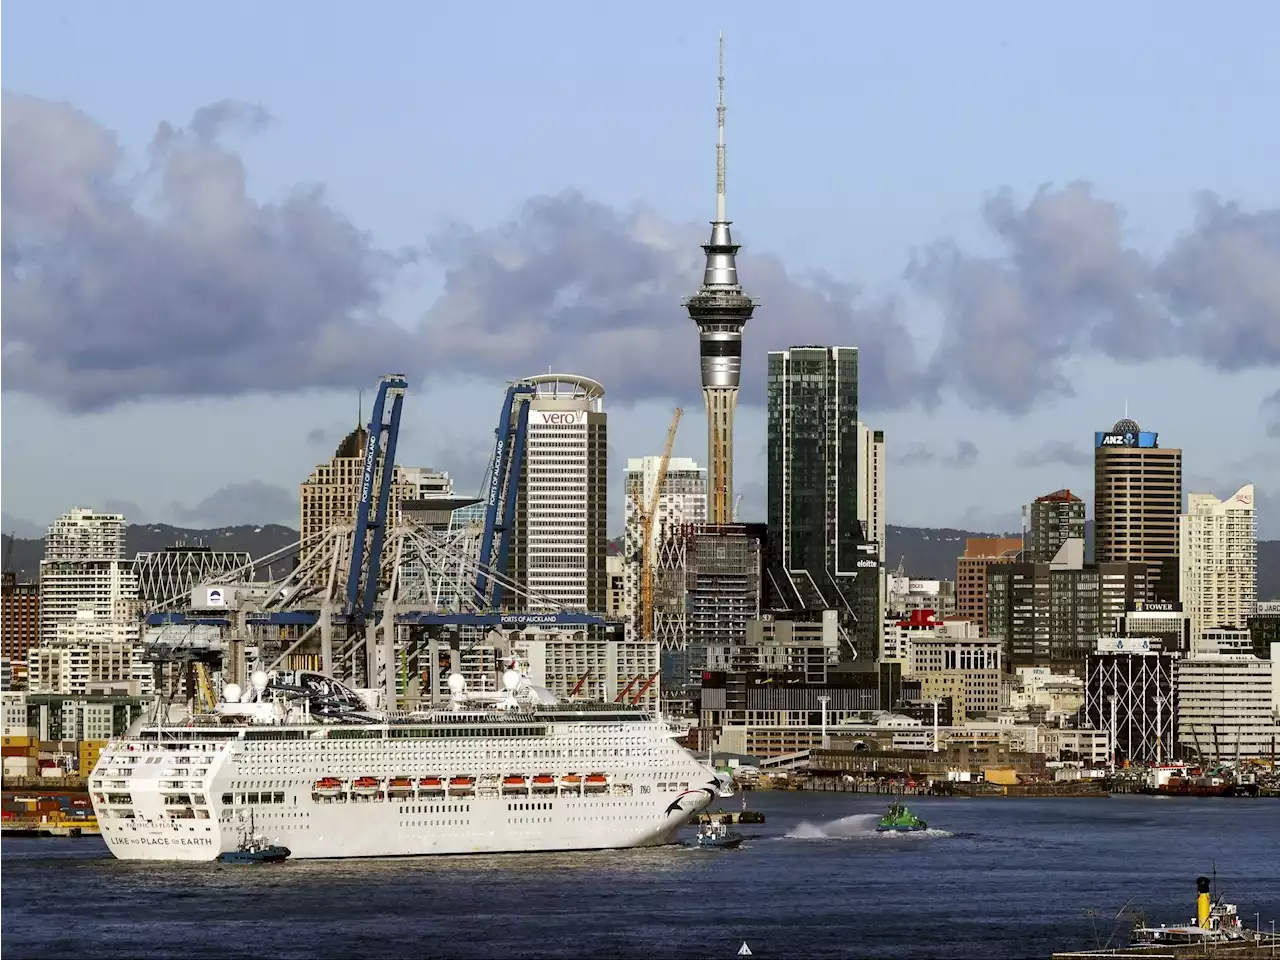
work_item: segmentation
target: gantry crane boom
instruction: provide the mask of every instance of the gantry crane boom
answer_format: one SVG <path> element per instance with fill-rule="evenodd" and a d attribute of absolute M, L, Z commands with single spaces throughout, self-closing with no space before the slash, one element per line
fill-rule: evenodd
<path fill-rule="evenodd" d="M 654 621 L 653 600 L 653 584 L 652 531 L 675 440 L 679 422 L 683 412 L 681 408 L 677 408 L 669 428 L 663 454 L 660 460 L 653 490 L 648 504 L 644 505 L 641 515 L 642 540 L 641 547 L 641 638 L 646 640 L 652 637 Z M 637 507 L 641 506 L 637 497 Z"/>

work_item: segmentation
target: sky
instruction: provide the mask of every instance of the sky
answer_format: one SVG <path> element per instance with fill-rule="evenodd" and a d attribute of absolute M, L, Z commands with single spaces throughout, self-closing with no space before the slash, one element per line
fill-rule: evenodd
<path fill-rule="evenodd" d="M 1184 488 L 1225 496 L 1255 481 L 1261 537 L 1280 536 L 1280 127 L 1274 123 L 1280 7 L 1270 3 L 1019 4 L 669 3 L 308 4 L 306 17 L 293 4 L 10 3 L 2 8 L 3 288 L 0 304 L 0 463 L 5 530 L 28 536 L 74 505 L 123 510 L 132 522 L 297 524 L 297 486 L 353 425 L 383 372 L 409 376 L 399 461 L 449 470 L 463 492 L 478 490 L 507 381 L 552 369 L 602 380 L 610 419 L 612 532 L 620 525 L 624 460 L 660 452 L 674 407 L 685 409 L 675 453 L 707 463 L 696 332 L 680 301 L 696 290 L 714 202 L 716 38 L 725 32 L 729 203 L 744 288 L 761 302 L 746 332 L 735 472 L 744 520 L 765 516 L 765 352 L 807 342 L 860 348 L 860 419 L 887 433 L 889 524 L 1016 530 L 1020 503 L 1065 486 L 1092 500 L 1092 436 L 1127 414 L 1184 452 Z"/>

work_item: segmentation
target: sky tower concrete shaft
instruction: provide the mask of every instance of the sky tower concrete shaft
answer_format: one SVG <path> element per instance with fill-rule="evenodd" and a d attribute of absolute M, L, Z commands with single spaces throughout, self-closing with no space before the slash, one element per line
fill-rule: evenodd
<path fill-rule="evenodd" d="M 733 242 L 726 210 L 724 117 L 724 44 L 721 35 L 719 50 L 719 97 L 717 109 L 716 213 L 709 242 L 703 245 L 706 261 L 703 280 L 698 292 L 684 301 L 690 317 L 699 327 L 702 384 L 708 419 L 708 522 L 715 524 L 731 523 L 733 498 L 733 443 L 734 423 L 740 379 L 742 328 L 752 316 L 757 302 L 744 293 L 737 277 L 736 256 L 739 246 Z"/>

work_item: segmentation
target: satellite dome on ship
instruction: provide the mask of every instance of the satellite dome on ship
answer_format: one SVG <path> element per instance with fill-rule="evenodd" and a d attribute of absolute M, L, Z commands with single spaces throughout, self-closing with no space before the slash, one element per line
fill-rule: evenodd
<path fill-rule="evenodd" d="M 1112 433 L 1123 434 L 1131 433 L 1135 434 L 1140 432 L 1140 427 L 1136 422 L 1129 418 L 1125 418 L 1115 423 L 1112 429 Z"/>

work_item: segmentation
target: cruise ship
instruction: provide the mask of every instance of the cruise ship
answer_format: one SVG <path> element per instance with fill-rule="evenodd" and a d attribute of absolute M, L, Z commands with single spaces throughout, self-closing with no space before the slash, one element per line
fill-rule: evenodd
<path fill-rule="evenodd" d="M 212 860 L 235 849 L 250 817 L 264 839 L 288 848 L 294 858 L 338 858 L 630 848 L 665 844 L 723 788 L 723 779 L 675 741 L 667 725 L 632 706 L 559 700 L 509 662 L 501 693 L 471 694 L 461 673 L 449 676 L 450 697 L 440 708 L 418 713 L 386 713 L 375 708 L 370 694 L 311 671 L 254 672 L 248 691 L 229 683 L 211 713 L 143 721 L 105 747 L 90 777 L 90 795 L 103 837 L 114 856 L 127 860 Z"/>

